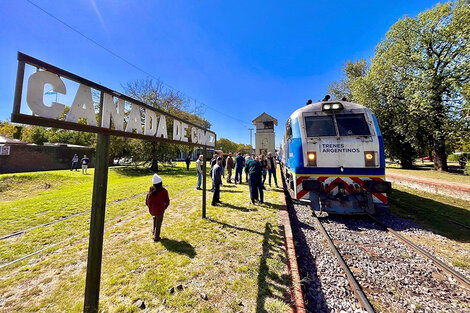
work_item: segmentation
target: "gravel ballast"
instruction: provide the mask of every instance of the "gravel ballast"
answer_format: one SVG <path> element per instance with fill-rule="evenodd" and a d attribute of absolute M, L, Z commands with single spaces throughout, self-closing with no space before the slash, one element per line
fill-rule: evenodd
<path fill-rule="evenodd" d="M 365 217 L 328 217 L 321 217 L 321 221 L 374 307 L 379 312 L 470 312 L 470 292 L 459 284 L 454 278 L 439 269 L 429 260 L 417 254 L 390 234 Z M 303 205 L 290 205 L 290 214 L 296 247 L 306 306 L 308 312 L 363 312 L 352 292 L 341 268 L 320 233 L 316 228 L 310 208 Z M 418 233 L 424 236 L 438 236 L 420 228 L 411 221 L 394 217 L 387 213 L 382 212 L 376 217 L 393 229 L 404 231 L 411 235 Z M 465 276 L 468 271 L 460 270 Z"/>

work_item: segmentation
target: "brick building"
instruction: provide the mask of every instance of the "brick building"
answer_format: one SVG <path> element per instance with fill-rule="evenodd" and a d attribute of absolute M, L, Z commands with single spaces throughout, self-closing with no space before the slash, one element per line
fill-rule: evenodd
<path fill-rule="evenodd" d="M 89 147 L 65 144 L 48 144 L 40 145 L 30 144 L 16 139 L 0 136 L 0 174 L 7 173 L 29 172 L 50 170 L 69 169 L 71 166 L 71 160 L 76 153 L 81 159 L 85 153 L 90 160 L 89 167 L 93 167 L 95 154 L 95 150 Z"/>

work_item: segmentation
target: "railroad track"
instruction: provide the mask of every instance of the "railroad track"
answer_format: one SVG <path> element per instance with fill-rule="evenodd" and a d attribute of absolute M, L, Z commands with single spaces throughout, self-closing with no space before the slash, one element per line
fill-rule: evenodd
<path fill-rule="evenodd" d="M 359 236 L 364 236 L 364 232 L 357 232 L 356 239 L 358 240 L 344 241 L 340 231 L 354 233 L 354 226 L 349 229 L 350 225 L 347 225 L 345 230 L 341 228 L 340 223 L 347 224 L 347 222 L 334 222 L 334 219 L 326 218 L 320 218 L 313 212 L 309 223 L 313 221 L 315 228 L 322 236 L 344 272 L 346 276 L 351 289 L 361 306 L 367 312 L 377 312 L 375 306 L 377 302 L 377 291 L 381 288 L 375 288 L 371 295 L 371 283 L 367 282 L 365 291 L 370 295 L 367 296 L 355 275 L 356 272 L 364 272 L 359 277 L 363 283 L 366 283 L 369 268 L 362 269 L 355 263 L 359 257 L 350 251 L 364 252 L 362 258 L 362 262 L 369 259 L 383 259 L 392 264 L 395 262 L 409 262 L 405 260 L 394 259 L 389 256 L 373 255 L 376 252 L 361 240 Z M 468 292 L 470 289 L 470 280 L 466 277 L 432 255 L 417 245 L 402 236 L 397 232 L 383 224 L 372 216 L 365 216 L 361 218 L 368 222 L 370 226 L 364 226 L 369 227 L 376 232 L 380 231 L 387 235 L 393 241 L 395 241 L 394 245 L 399 245 L 398 240 L 401 246 L 405 245 L 407 250 L 411 250 L 425 259 L 431 262 L 437 267 L 451 276 L 455 281 L 455 283 L 449 283 L 450 279 L 441 281 L 443 285 L 442 290 L 447 290 L 450 288 L 457 288 L 462 289 L 459 294 L 459 305 L 463 305 L 464 309 L 470 309 L 465 303 L 469 303 L 470 297 Z M 423 285 L 427 286 L 434 276 L 443 275 L 433 270 L 431 278 L 427 276 L 413 278 L 417 281 L 423 281 Z M 434 308 L 439 308 L 440 303 L 448 309 L 451 304 L 449 299 L 444 299 L 432 304 Z M 390 242 L 382 243 L 378 240 L 377 244 L 385 247 L 378 250 L 389 250 L 395 248 L 386 246 Z M 412 262 L 420 263 L 416 261 L 409 261 L 411 265 L 402 267 L 409 270 L 413 267 L 416 271 L 416 265 Z M 342 254 L 345 250 L 346 255 L 350 264 L 344 259 Z M 449 311 L 453 312 L 462 312 L 461 306 L 457 309 Z M 292 204 L 291 208 L 295 212 L 292 214 L 297 214 L 296 210 Z M 333 230 L 333 236 L 330 235 L 328 229 Z M 432 270 L 424 271 L 424 274 L 429 274 Z M 326 222 L 328 227 L 325 228 L 322 221 Z M 335 231 L 335 226 L 341 229 L 339 231 Z M 355 248 L 345 249 L 348 245 Z M 406 275 L 418 275 L 413 272 Z M 285 197 L 290 197 L 287 191 Z M 386 288 L 381 291 L 386 293 Z M 388 308 L 393 311 L 396 308 Z M 293 203 L 291 198 L 288 202 Z M 378 310 L 384 309 L 379 306 Z M 338 248 L 337 244 L 343 248 Z M 368 239 L 370 241 L 374 242 L 374 240 Z M 303 208 L 306 205 L 302 204 Z M 427 298 L 423 296 L 423 299 Z"/>

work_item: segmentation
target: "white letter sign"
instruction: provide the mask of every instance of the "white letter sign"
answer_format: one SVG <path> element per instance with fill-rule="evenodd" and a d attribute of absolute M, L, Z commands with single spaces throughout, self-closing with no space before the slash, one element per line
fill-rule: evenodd
<path fill-rule="evenodd" d="M 79 118 L 83 118 L 87 120 L 87 125 L 96 126 L 96 119 L 93 100 L 92 99 L 91 91 L 90 87 L 80 84 L 79 88 L 76 95 L 69 112 L 66 117 L 66 121 L 71 122 L 78 123 Z"/>
<path fill-rule="evenodd" d="M 110 136 L 116 136 L 210 148 L 214 148 L 216 135 L 213 131 L 206 129 L 198 124 L 181 118 L 188 115 L 191 120 L 191 114 L 175 110 L 175 114 L 169 112 L 157 105 L 150 105 L 89 80 L 19 52 L 18 57 L 18 75 L 16 83 L 13 112 L 11 116 L 12 122 L 79 131 L 98 133 Z M 60 98 L 62 103 L 58 102 L 57 97 L 59 93 L 65 96 Z M 55 94 L 55 102 L 50 100 L 53 98 L 45 95 Z M 23 101 L 28 105 L 22 108 Z"/>
<path fill-rule="evenodd" d="M 32 112 L 37 115 L 42 117 L 54 119 L 58 117 L 64 112 L 65 105 L 54 101 L 50 107 L 44 105 L 43 100 L 44 88 L 45 84 L 51 84 L 53 91 L 63 94 L 67 93 L 65 85 L 58 75 L 52 73 L 47 71 L 38 71 L 31 75 L 28 80 L 27 103 Z"/>

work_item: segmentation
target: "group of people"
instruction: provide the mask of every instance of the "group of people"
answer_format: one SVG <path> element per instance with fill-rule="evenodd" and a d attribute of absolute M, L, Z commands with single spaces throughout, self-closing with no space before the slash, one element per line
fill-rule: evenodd
<path fill-rule="evenodd" d="M 216 205 L 220 203 L 220 187 L 222 184 L 222 178 L 225 178 L 227 183 L 232 184 L 232 172 L 235 170 L 234 184 L 241 184 L 243 180 L 242 175 L 244 170 L 246 175 L 246 181 L 249 183 L 251 204 L 258 202 L 263 203 L 264 199 L 265 182 L 269 172 L 269 178 L 268 182 L 270 187 L 272 180 L 278 188 L 276 173 L 277 162 L 270 151 L 266 157 L 263 153 L 258 156 L 249 154 L 242 156 L 241 152 L 237 152 L 237 156 L 233 159 L 233 155 L 230 151 L 226 159 L 215 152 L 210 162 L 210 174 L 212 181 L 212 187 L 210 191 L 214 192 L 212 201 L 212 205 Z M 204 158 L 201 154 L 196 162 L 196 169 L 198 178 L 196 190 L 201 190 L 201 183 L 203 172 L 203 166 Z M 225 169 L 228 175 L 225 177 Z"/>
<path fill-rule="evenodd" d="M 235 168 L 235 174 L 234 183 L 242 184 L 242 174 L 245 170 L 246 180 L 249 183 L 251 204 L 258 202 L 262 204 L 264 201 L 264 184 L 269 172 L 269 178 L 268 182 L 270 187 L 272 181 L 278 187 L 276 172 L 277 162 L 270 151 L 266 157 L 263 153 L 258 156 L 254 155 L 248 155 L 243 156 L 239 151 L 234 159 L 232 153 L 229 153 L 226 159 L 215 153 L 210 161 L 210 175 L 212 179 L 212 187 L 211 191 L 213 191 L 212 205 L 215 206 L 221 203 L 220 198 L 220 187 L 222 184 L 222 178 L 225 178 L 225 170 L 227 170 L 226 183 L 232 183 L 232 173 Z M 153 219 L 153 224 L 152 228 L 153 240 L 157 242 L 161 240 L 160 235 L 164 213 L 170 203 L 168 191 L 162 186 L 162 179 L 158 174 L 154 174 L 152 178 L 152 185 L 146 197 L 146 204 Z M 202 190 L 201 185 L 203 174 L 204 155 L 200 155 L 196 162 L 197 180 L 197 190 Z M 187 169 L 189 169 L 190 158 L 186 159 Z"/>
<path fill-rule="evenodd" d="M 81 160 L 79 160 L 78 154 L 75 154 L 72 159 L 72 165 L 70 171 L 73 171 L 75 168 L 75 171 L 78 171 L 78 163 L 80 162 L 82 166 L 82 174 L 87 174 L 87 170 L 89 162 L 89 160 L 85 154 Z"/>

